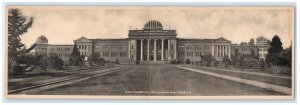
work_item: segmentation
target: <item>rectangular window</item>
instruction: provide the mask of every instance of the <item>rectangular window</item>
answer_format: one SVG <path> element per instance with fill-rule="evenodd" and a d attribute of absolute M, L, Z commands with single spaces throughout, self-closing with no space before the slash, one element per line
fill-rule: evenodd
<path fill-rule="evenodd" d="M 187 57 L 193 57 L 193 52 L 187 52 Z"/>
<path fill-rule="evenodd" d="M 178 52 L 178 57 L 184 57 L 184 52 Z"/>
<path fill-rule="evenodd" d="M 103 57 L 108 57 L 109 56 L 109 52 L 103 52 Z"/>
<path fill-rule="evenodd" d="M 113 57 L 117 57 L 117 52 L 111 52 L 111 56 Z"/>
<path fill-rule="evenodd" d="M 125 52 L 120 52 L 120 57 L 126 57 L 127 53 Z"/>
<path fill-rule="evenodd" d="M 209 49 L 209 46 L 204 46 L 204 49 L 207 50 Z"/>

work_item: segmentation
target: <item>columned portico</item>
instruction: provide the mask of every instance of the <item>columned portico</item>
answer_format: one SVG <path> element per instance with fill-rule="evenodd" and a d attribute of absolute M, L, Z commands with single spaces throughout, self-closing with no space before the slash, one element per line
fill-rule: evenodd
<path fill-rule="evenodd" d="M 149 62 L 150 58 L 150 39 L 147 39 L 147 59 Z"/>
<path fill-rule="evenodd" d="M 231 58 L 231 46 L 227 44 L 215 44 L 217 45 L 213 45 L 212 48 L 212 56 L 216 57 L 218 59 L 216 60 L 222 61 L 223 59 L 223 57 L 228 56 L 230 60 Z"/>
<path fill-rule="evenodd" d="M 141 39 L 140 43 L 141 41 L 141 49 L 140 53 L 141 51 L 141 55 L 140 58 L 141 56 L 140 60 L 143 61 L 143 40 L 145 39 Z"/>
<path fill-rule="evenodd" d="M 212 48 L 212 56 L 223 57 L 226 55 L 228 55 L 230 57 L 231 54 L 229 53 L 231 52 L 230 48 L 231 50 L 230 45 L 213 45 Z M 216 49 L 216 51 L 215 53 L 214 49 Z M 216 55 L 215 54 L 216 52 Z"/>
<path fill-rule="evenodd" d="M 145 62 L 150 61 L 155 61 L 160 62 L 165 61 L 163 62 L 167 63 L 166 61 L 172 60 L 178 58 L 176 57 L 177 53 L 177 50 L 176 45 L 177 47 L 177 42 L 176 35 L 177 37 L 176 30 L 167 29 L 169 30 L 164 30 L 161 23 L 157 21 L 149 21 L 149 22 L 145 24 L 143 30 L 129 30 L 129 40 L 131 40 L 129 43 L 129 50 L 130 55 L 135 56 L 132 58 L 137 58 L 135 59 L 131 59 L 129 60 Z"/>
<path fill-rule="evenodd" d="M 162 45 L 161 49 L 162 47 L 161 52 L 162 52 L 161 55 L 161 60 L 164 60 L 164 39 L 161 39 L 161 44 L 162 42 L 161 47 Z"/>
<path fill-rule="evenodd" d="M 156 42 L 157 39 L 154 39 L 154 61 L 158 60 L 157 59 L 157 55 Z"/>
<path fill-rule="evenodd" d="M 175 49 L 171 49 L 171 43 L 173 43 L 172 39 L 133 39 L 133 41 L 137 44 L 133 46 L 137 46 L 135 52 L 136 55 L 132 58 L 138 58 L 132 60 L 149 61 L 167 61 L 171 59 L 176 59 L 176 47 L 174 48 Z M 129 51 L 130 50 L 135 47 L 130 48 L 132 47 L 131 46 L 129 47 Z M 130 40 L 129 45 L 130 45 L 132 44 Z M 174 57 L 172 57 L 172 54 L 174 54 Z M 172 46 L 176 45 L 176 43 Z"/>
<path fill-rule="evenodd" d="M 167 58 L 169 61 L 171 57 L 170 56 L 170 40 L 168 40 L 168 51 Z"/>

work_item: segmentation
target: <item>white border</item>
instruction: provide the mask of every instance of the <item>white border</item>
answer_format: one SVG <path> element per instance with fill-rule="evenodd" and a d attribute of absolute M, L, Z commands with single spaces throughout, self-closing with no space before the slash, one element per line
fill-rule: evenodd
<path fill-rule="evenodd" d="M 84 4 L 94 4 L 92 3 L 85 3 L 88 2 L 97 2 L 97 0 L 49 0 L 45 1 L 35 0 L 2 0 L 2 2 L 0 14 L 2 14 L 2 18 L 0 32 L 2 32 L 0 40 L 0 46 L 1 50 L 0 54 L 1 61 L 0 65 L 2 73 L 1 84 L 1 102 L 8 104 L 15 104 L 19 103 L 23 105 L 32 105 L 32 103 L 39 104 L 44 103 L 42 104 L 49 103 L 61 103 L 66 104 L 71 103 L 73 104 L 79 104 L 83 102 L 90 103 L 117 103 L 122 103 L 120 104 L 126 103 L 132 105 L 131 103 L 139 104 L 144 103 L 150 103 L 155 104 L 160 103 L 165 105 L 167 103 L 175 103 L 179 104 L 186 103 L 190 103 L 194 104 L 198 103 L 203 104 L 223 105 L 224 103 L 236 105 L 245 104 L 253 105 L 254 104 L 263 105 L 267 104 L 278 105 L 295 104 L 293 105 L 300 104 L 296 101 L 299 101 L 299 94 L 297 91 L 299 88 L 297 85 L 297 78 L 299 74 L 298 70 L 298 66 L 296 66 L 295 72 L 296 74 L 295 82 L 296 90 L 296 95 L 295 93 L 296 98 L 294 101 L 276 100 L 254 100 L 256 101 L 250 100 L 37 100 L 39 99 L 31 100 L 8 100 L 4 98 L 3 88 L 3 84 L 4 78 L 3 79 L 4 69 L 4 52 L 5 45 L 4 47 L 5 41 L 4 43 L 5 38 L 4 29 L 4 11 L 3 2 L 22 2 L 25 4 L 36 4 L 28 2 L 38 2 L 46 4 L 46 3 L 51 1 L 59 3 L 59 2 L 63 3 L 67 3 L 74 4 L 81 2 L 85 2 Z M 297 7 L 298 1 L 296 0 L 242 0 L 244 1 L 236 0 L 222 0 L 220 3 L 220 0 L 173 0 L 174 4 L 199 4 L 203 5 L 207 4 L 226 5 L 235 5 L 239 4 L 252 5 L 265 5 L 269 2 L 273 2 L 270 4 L 278 5 L 283 3 L 281 2 L 296 2 L 296 16 L 299 12 L 299 8 Z M 102 3 L 105 4 L 129 5 L 132 4 L 148 4 L 167 5 L 170 1 L 156 0 L 128 0 L 124 3 L 126 1 L 116 0 L 102 0 L 102 2 L 110 2 L 108 3 Z M 295 32 L 296 36 L 296 42 L 299 40 L 297 36 L 298 25 L 298 21 L 296 21 L 296 28 Z M 295 65 L 299 65 L 297 61 L 299 56 L 295 56 L 296 62 L 295 60 Z M 298 52 L 298 46 L 295 42 L 296 48 L 296 52 Z M 198 3 L 192 3 L 198 1 L 202 1 Z M 123 2 L 121 3 L 115 3 L 117 2 Z M 139 2 L 143 1 L 144 3 Z M 295 19 L 298 20 L 298 17 Z M 209 2 L 211 3 L 204 3 Z"/>

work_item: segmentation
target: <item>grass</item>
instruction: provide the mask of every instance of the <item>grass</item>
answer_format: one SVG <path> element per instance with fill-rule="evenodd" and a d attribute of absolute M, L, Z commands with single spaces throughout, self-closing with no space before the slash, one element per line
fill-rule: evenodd
<path fill-rule="evenodd" d="M 68 78 L 68 77 L 76 75 L 81 75 L 79 74 L 85 73 L 89 71 L 101 70 L 115 67 L 113 66 L 107 66 L 109 67 L 105 67 L 96 69 L 96 68 L 89 70 L 66 70 L 68 71 L 60 70 L 51 70 L 47 71 L 43 70 L 34 70 L 30 72 L 29 72 L 25 75 L 13 78 L 9 78 L 8 81 L 7 86 L 8 84 L 8 90 L 12 90 L 21 88 L 36 85 L 46 83 L 52 81 L 56 81 L 62 79 Z"/>
<path fill-rule="evenodd" d="M 290 79 L 278 78 L 274 77 L 270 77 L 266 76 L 258 75 L 243 73 L 233 72 L 227 71 L 223 71 L 214 69 L 204 68 L 200 66 L 184 65 L 187 67 L 194 68 L 200 70 L 202 70 L 215 73 L 220 74 L 231 76 L 237 77 L 245 79 L 253 80 L 267 83 L 278 85 L 289 87 L 293 86 L 292 85 L 292 80 Z M 224 69 L 223 67 L 222 69 Z M 232 70 L 231 68 L 230 70 Z"/>

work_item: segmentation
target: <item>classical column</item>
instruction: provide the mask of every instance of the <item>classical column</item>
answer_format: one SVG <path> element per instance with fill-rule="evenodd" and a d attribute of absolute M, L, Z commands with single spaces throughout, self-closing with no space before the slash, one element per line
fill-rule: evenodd
<path fill-rule="evenodd" d="M 223 57 L 224 57 L 226 53 L 226 48 L 224 44 L 223 46 Z"/>
<path fill-rule="evenodd" d="M 131 59 L 131 55 L 130 57 L 131 53 L 130 55 L 131 49 L 131 42 L 130 44 L 131 41 L 129 39 L 128 44 L 128 59 Z"/>
<path fill-rule="evenodd" d="M 221 56 L 221 49 L 219 48 L 221 48 L 219 44 L 218 47 L 218 56 Z"/>
<path fill-rule="evenodd" d="M 174 49 L 175 53 L 174 51 L 175 55 L 174 53 L 174 58 L 177 59 L 177 40 L 175 38 L 174 43 Z"/>
<path fill-rule="evenodd" d="M 231 45 L 228 45 L 229 50 L 228 53 L 229 58 L 231 61 Z"/>
<path fill-rule="evenodd" d="M 134 52 L 135 50 L 134 56 L 134 60 L 136 60 L 137 56 L 137 40 L 135 38 L 134 43 Z"/>
<path fill-rule="evenodd" d="M 161 60 L 164 60 L 164 39 L 160 39 L 163 41 L 161 43 L 163 44 L 161 44 L 162 46 L 161 49 L 162 47 L 161 52 L 162 50 L 161 56 Z"/>
<path fill-rule="evenodd" d="M 140 60 L 143 61 L 143 39 L 141 39 L 141 49 Z"/>
<path fill-rule="evenodd" d="M 228 48 L 226 44 L 225 46 L 225 55 L 229 56 L 228 55 Z"/>
<path fill-rule="evenodd" d="M 224 50 L 223 49 L 223 45 L 221 45 L 221 56 L 223 57 Z"/>
<path fill-rule="evenodd" d="M 150 56 L 149 58 L 150 54 L 150 39 L 147 39 L 147 60 L 150 61 Z"/>
<path fill-rule="evenodd" d="M 220 46 L 220 54 L 221 58 L 223 54 L 223 49 L 221 44 Z"/>
<path fill-rule="evenodd" d="M 214 45 L 212 45 L 212 56 L 214 56 Z"/>
<path fill-rule="evenodd" d="M 167 60 L 170 60 L 170 39 L 168 39 L 168 53 Z"/>
<path fill-rule="evenodd" d="M 217 46 L 216 50 L 217 54 L 217 58 L 219 55 L 219 46 L 217 44 L 216 48 Z"/>
<path fill-rule="evenodd" d="M 156 55 L 157 57 L 156 52 L 157 52 L 156 47 L 156 40 L 158 39 L 154 39 L 154 61 L 158 60 L 157 59 L 157 58 Z"/>
<path fill-rule="evenodd" d="M 86 53 L 89 53 L 88 52 L 88 45 L 86 45 Z M 85 55 L 87 56 L 88 54 Z"/>
<path fill-rule="evenodd" d="M 224 52 L 223 47 L 223 45 L 221 45 L 221 57 L 222 57 Z"/>

